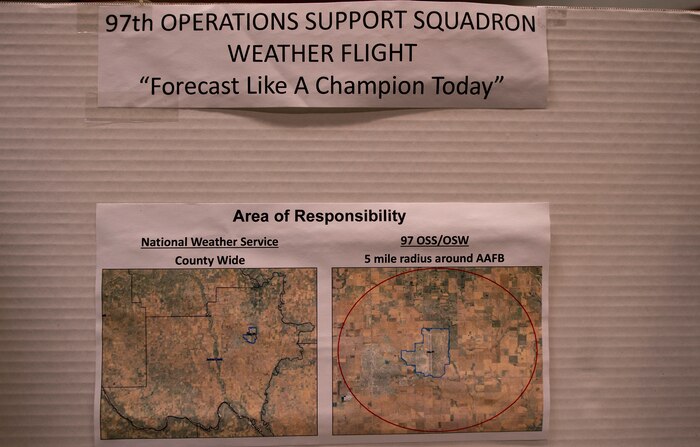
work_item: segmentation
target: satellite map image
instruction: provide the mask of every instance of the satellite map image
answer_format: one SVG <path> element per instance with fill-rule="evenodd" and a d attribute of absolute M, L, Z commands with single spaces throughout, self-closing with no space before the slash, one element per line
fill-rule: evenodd
<path fill-rule="evenodd" d="M 160 269 L 102 270 L 102 364 L 100 418 L 100 438 L 105 439 L 239 437 L 276 436 L 312 436 L 317 434 L 317 273 L 313 268 L 274 269 Z"/>
<path fill-rule="evenodd" d="M 542 431 L 543 423 L 543 385 L 541 352 L 542 290 L 542 268 L 536 267 L 449 268 L 333 268 L 333 435 L 365 435 L 417 433 Z"/>

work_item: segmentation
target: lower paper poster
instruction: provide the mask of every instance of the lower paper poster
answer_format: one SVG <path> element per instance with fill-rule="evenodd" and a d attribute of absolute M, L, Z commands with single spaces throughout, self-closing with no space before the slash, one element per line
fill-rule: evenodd
<path fill-rule="evenodd" d="M 549 403 L 547 312 L 550 232 L 548 204 L 386 203 L 336 204 L 98 204 L 96 294 L 98 348 L 94 422 L 97 445 L 138 445 L 147 438 L 150 445 L 180 445 L 172 441 L 186 439 L 189 445 L 311 445 L 398 442 L 444 442 L 477 439 L 543 439 L 547 434 Z"/>

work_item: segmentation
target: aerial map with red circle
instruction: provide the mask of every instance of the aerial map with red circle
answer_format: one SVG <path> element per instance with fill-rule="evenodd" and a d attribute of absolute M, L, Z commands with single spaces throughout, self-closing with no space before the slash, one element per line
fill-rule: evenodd
<path fill-rule="evenodd" d="M 423 433 L 541 431 L 543 420 L 542 350 L 541 338 L 542 302 L 542 267 L 493 267 L 485 268 L 438 267 L 430 268 L 333 268 L 334 365 L 333 370 L 333 434 L 339 435 Z"/>

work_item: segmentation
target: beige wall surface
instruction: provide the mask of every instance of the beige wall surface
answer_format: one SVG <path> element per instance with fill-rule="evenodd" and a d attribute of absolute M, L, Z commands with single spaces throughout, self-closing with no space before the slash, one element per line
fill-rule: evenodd
<path fill-rule="evenodd" d="M 146 110 L 96 108 L 97 72 L 96 8 L 92 5 L 41 7 L 5 3 L 0 10 L 0 446 L 92 446 L 95 355 L 95 203 L 100 202 L 135 202 L 434 201 L 497 202 L 546 201 L 551 202 L 552 240 L 550 288 L 551 430 L 549 441 L 502 445 L 599 446 L 691 446 L 700 443 L 700 16 L 687 13 L 552 9 L 548 11 L 550 70 L 549 107 L 545 110 Z"/>

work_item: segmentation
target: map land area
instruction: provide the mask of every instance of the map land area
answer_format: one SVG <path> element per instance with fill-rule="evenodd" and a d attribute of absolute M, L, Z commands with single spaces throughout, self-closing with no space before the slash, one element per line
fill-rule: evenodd
<path fill-rule="evenodd" d="M 544 409 L 541 346 L 542 306 L 542 267 L 495 267 L 491 268 L 333 268 L 333 328 L 334 346 L 333 379 L 333 435 L 405 434 L 409 433 L 542 431 Z"/>
<path fill-rule="evenodd" d="M 315 269 L 172 269 L 102 270 L 102 362 L 100 416 L 100 439 L 242 437 L 273 436 L 312 436 L 317 434 L 317 281 Z"/>

